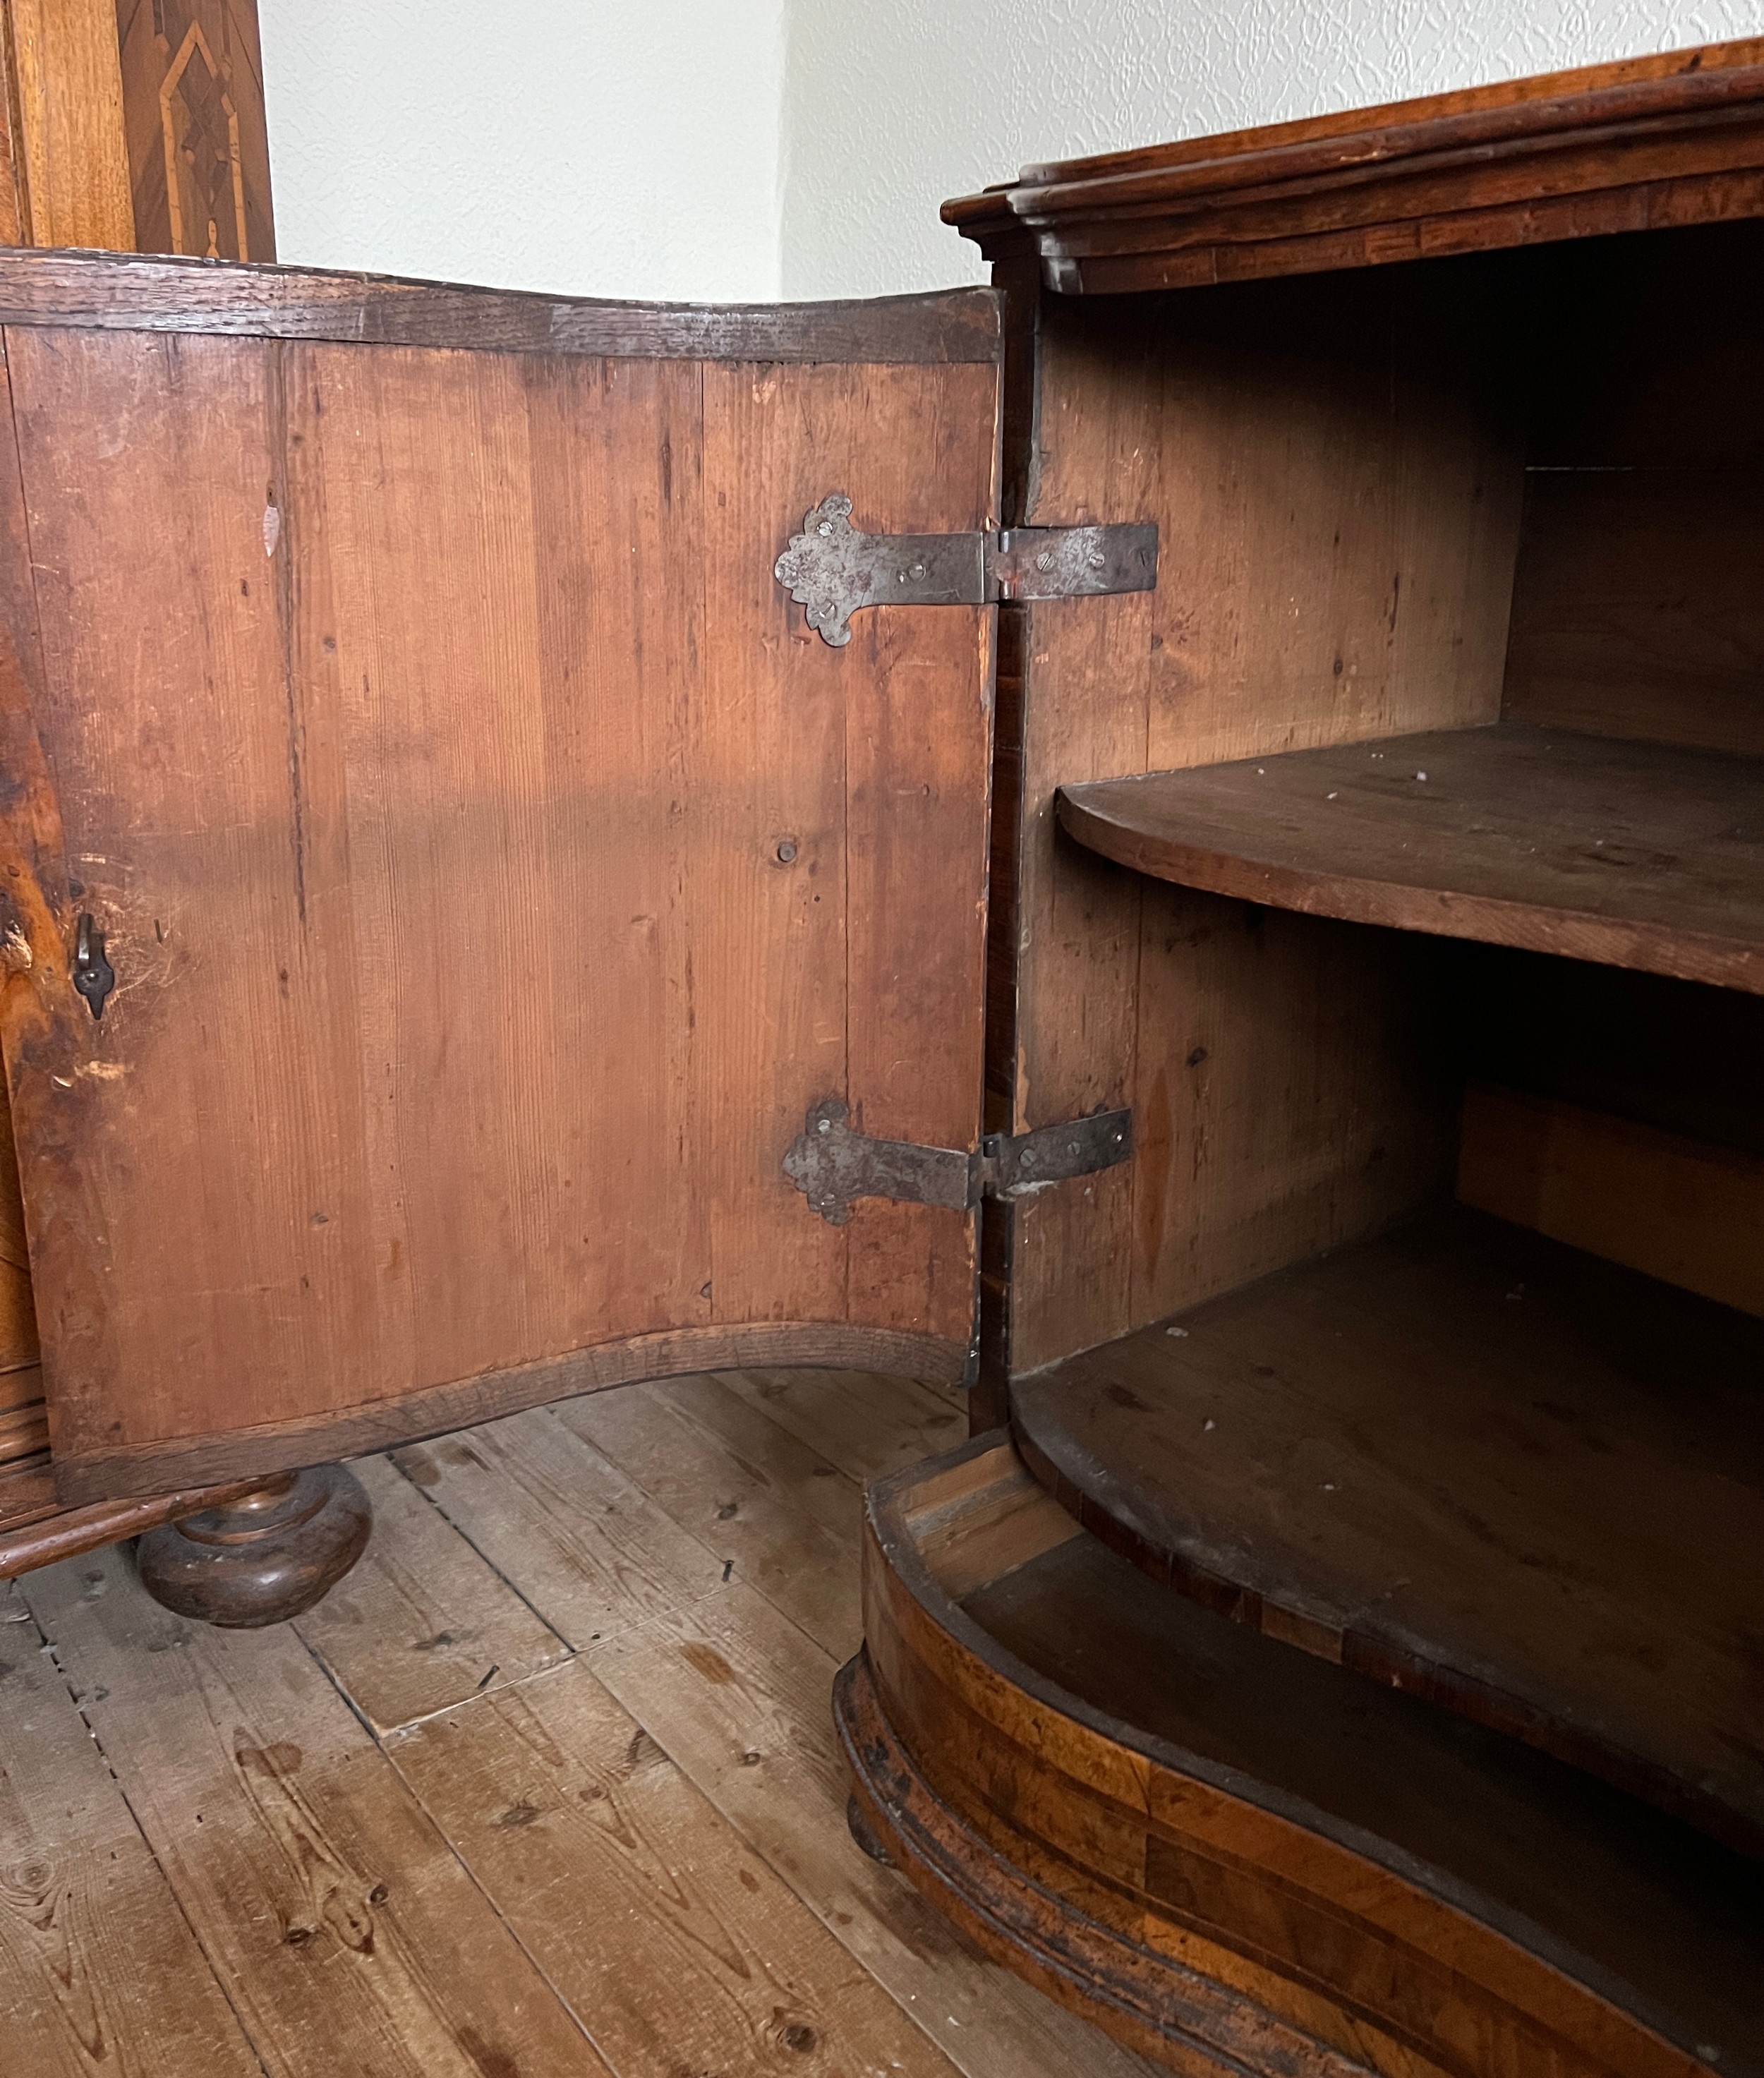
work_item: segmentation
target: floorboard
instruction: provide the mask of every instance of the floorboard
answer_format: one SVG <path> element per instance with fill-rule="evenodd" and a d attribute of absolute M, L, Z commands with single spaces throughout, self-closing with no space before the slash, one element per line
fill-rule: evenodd
<path fill-rule="evenodd" d="M 717 1383 L 860 1483 L 885 1475 L 954 1447 L 968 1433 L 965 1396 L 958 1390 L 876 1375 L 798 1369 L 765 1369 L 719 1374 Z"/>
<path fill-rule="evenodd" d="M 0 2063 L 10 2078 L 261 2078 L 261 2069 L 29 1613 L 14 1584 L 0 1584 Z"/>
<path fill-rule="evenodd" d="M 426 1721 L 394 1738 L 389 1749 L 407 1780 L 612 2064 L 621 2072 L 715 2072 L 718 2078 L 953 2077 L 954 2069 L 598 1681 L 578 1663 Z"/>
<path fill-rule="evenodd" d="M 724 1817 L 970 2078 L 1137 2078 L 1150 2068 L 967 1949 L 901 1878 L 871 1863 L 852 1843 L 843 1819 L 848 1787 L 831 1720 L 831 1686 L 838 1663 L 792 1616 L 714 1558 L 708 1589 L 667 1511 L 552 1416 L 545 1417 L 573 1440 L 579 1458 L 526 1433 L 537 1417 L 519 1416 L 440 1444 L 400 1452 L 400 1461 L 478 1550 L 582 1653 L 589 1667 Z M 568 1475 L 535 1479 L 528 1470 L 536 1458 L 557 1467 L 568 1457 Z M 657 1596 L 661 1566 L 682 1586 L 671 1598 Z M 839 1562 L 855 1579 L 860 1558 L 855 1542 Z M 511 1466 L 506 1437 L 518 1427 L 523 1434 Z M 628 1608 L 615 1600 L 621 1579 L 630 1587 Z"/>
<path fill-rule="evenodd" d="M 550 2078 L 605 2078 L 609 2068 L 472 1880 L 384 1755 L 290 1628 L 227 1633 L 176 1619 L 146 1598 L 123 1550 L 114 1548 L 27 1577 L 24 1592 L 73 1684 L 102 1752 L 251 2039 L 274 2078 L 474 2078 L 533 2071 Z"/>
<path fill-rule="evenodd" d="M 361 1461 L 355 1468 L 373 1500 L 376 1527 L 368 1552 L 353 1571 L 295 1626 L 373 1730 L 384 1732 L 559 1664 L 569 1657 L 569 1647 L 463 1541 L 418 1489 L 383 1458 Z"/>
<path fill-rule="evenodd" d="M 638 1389 L 636 1393 L 591 1395 L 560 1407 L 557 1418 L 628 1475 L 675 1521 L 734 1565 L 735 1574 L 764 1594 L 840 1662 L 857 1650 L 863 1634 L 857 1551 L 861 1532 L 861 1492 L 856 1484 L 808 1447 L 724 1390 L 716 1379 L 701 1376 Z"/>
<path fill-rule="evenodd" d="M 836 1663 L 857 1642 L 861 1479 L 944 1446 L 965 1422 L 959 1394 L 853 1374 L 757 1371 L 600 1393 L 361 1463 L 377 1513 L 373 1542 L 357 1574 L 295 1626 L 228 1634 L 181 1622 L 147 1601 L 120 1550 L 33 1575 L 15 1599 L 32 1686 L 0 1677 L 0 2068 L 8 2078 L 1149 2078 L 1149 2068 L 970 1950 L 899 1876 L 867 1860 L 850 1841 L 829 1696 Z M 53 1862 L 58 1910 L 45 1927 L 9 1871 Z M 33 1609 L 60 1658 L 38 1654 Z M 0 1621 L 0 1662 L 23 1659 Z"/>

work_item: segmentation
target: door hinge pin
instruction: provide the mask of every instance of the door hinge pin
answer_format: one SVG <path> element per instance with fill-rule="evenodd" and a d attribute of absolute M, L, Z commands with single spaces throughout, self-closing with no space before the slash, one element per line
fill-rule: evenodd
<path fill-rule="evenodd" d="M 966 1210 L 984 1196 L 1007 1200 L 1073 1178 L 1099 1172 L 1125 1162 L 1133 1154 L 1132 1111 L 1108 1111 L 1019 1135 L 987 1134 L 977 1153 L 873 1137 L 850 1130 L 849 1108 L 841 1099 L 830 1098 L 809 1109 L 803 1129 L 783 1156 L 782 1170 L 824 1221 L 844 1225 L 857 1200 L 871 1196 Z"/>

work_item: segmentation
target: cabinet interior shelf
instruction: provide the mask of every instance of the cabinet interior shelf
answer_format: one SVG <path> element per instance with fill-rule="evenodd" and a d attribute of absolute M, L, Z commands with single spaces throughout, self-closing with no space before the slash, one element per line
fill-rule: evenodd
<path fill-rule="evenodd" d="M 1515 946 L 1764 994 L 1764 760 L 1500 723 L 1069 786 L 1057 797 L 1061 825 L 1086 847 L 1153 877 L 1285 909 Z"/>
<path fill-rule="evenodd" d="M 1012 1429 L 1030 1467 L 1079 1519 L 1152 1575 L 1219 1613 L 1531 1743 L 1679 1815 L 1749 1855 L 1764 1855 L 1764 1773 L 1758 1584 L 1764 1574 L 1764 1322 L 1464 1208 L 1449 1206 L 1367 1241 L 1316 1258 L 1012 1383 Z"/>

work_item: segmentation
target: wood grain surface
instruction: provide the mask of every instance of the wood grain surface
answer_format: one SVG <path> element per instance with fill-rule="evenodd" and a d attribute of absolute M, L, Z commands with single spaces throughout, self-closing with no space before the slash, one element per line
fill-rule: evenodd
<path fill-rule="evenodd" d="M 0 1583 L 0 2004 L 8 2078 L 261 2078 L 262 2067 L 227 2003 L 22 1596 Z"/>
<path fill-rule="evenodd" d="M 999 355 L 998 299 L 983 289 L 871 300 L 728 307 L 571 298 L 364 273 L 212 263 L 153 256 L 123 257 L 56 251 L 39 253 L 0 252 L 0 324 L 192 333 L 596 357 L 720 359 L 771 363 L 994 364 Z"/>
<path fill-rule="evenodd" d="M 1053 298 L 1040 310 L 1032 519 L 1157 520 L 1162 574 L 1154 594 L 1028 608 L 1015 686 L 1001 686 L 1001 776 L 1016 812 L 1000 818 L 989 1083 L 1002 1124 L 1023 1131 L 1107 1104 L 1135 1108 L 1137 1151 L 1132 1166 L 1049 1190 L 1009 1209 L 1008 1367 L 1029 1370 L 1380 1224 L 1446 1185 L 1455 1136 L 1455 1100 L 1416 1042 L 1428 995 L 1414 948 L 1287 925 L 1233 903 L 1177 894 L 1102 865 L 1057 831 L 1057 788 L 1497 717 L 1523 487 L 1521 446 L 1478 284 L 1408 272 L 1101 304 Z"/>
<path fill-rule="evenodd" d="M 315 1463 L 623 1377 L 790 1357 L 959 1375 L 973 1333 L 972 1216 L 869 1200 L 844 1229 L 817 1221 L 779 1168 L 811 1104 L 840 1093 L 866 1131 L 965 1146 L 978 1135 L 990 638 L 982 609 L 900 609 L 835 652 L 812 636 L 771 574 L 782 540 L 831 484 L 854 484 L 871 524 L 971 528 L 990 507 L 996 368 L 885 361 L 870 365 L 760 365 L 315 345 L 220 336 L 18 329 L 10 335 L 48 671 L 35 716 L 56 772 L 72 902 L 95 916 L 121 979 L 100 1024 L 74 998 L 44 1074 L 9 1040 L 60 1492 L 70 1501 Z M 39 996 L 66 945 L 45 916 L 30 933 Z M 267 1171 L 237 1153 L 274 1145 Z"/>
<path fill-rule="evenodd" d="M 600 2078 L 610 2070 L 319 1667 L 287 1627 L 224 1633 L 171 1617 L 142 1595 L 119 1550 L 33 1575 L 26 1589 L 135 1814 L 260 2056 L 275 2070 L 349 2078 L 482 2078 L 485 2069 L 538 2068 L 565 2078 Z"/>
<path fill-rule="evenodd" d="M 6 38 L 11 165 L 17 190 L 17 227 L 8 243 L 44 248 L 87 247 L 131 252 L 135 242 L 115 0 L 6 0 Z"/>
<path fill-rule="evenodd" d="M 1062 787 L 1061 825 L 1088 848 L 1154 877 L 1307 913 L 1523 947 L 1764 993 L 1764 770 L 1755 761 L 1504 723 L 1489 728 L 1395 736 L 1378 741 Z"/>
<path fill-rule="evenodd" d="M 654 1739 L 580 1663 L 414 1726 L 391 1744 L 398 1768 L 540 1963 L 560 1997 L 586 2019 L 598 2046 L 617 2072 L 706 2070 L 736 2078 L 797 2072 L 830 2078 L 855 2073 L 953 2078 L 957 2068 L 684 1775 Z"/>
<path fill-rule="evenodd" d="M 1755 1316 L 1764 1313 L 1764 1158 L 1553 1099 L 1472 1083 L 1465 1093 L 1457 1184 L 1459 1201 Z"/>
<path fill-rule="evenodd" d="M 800 1626 L 813 1586 L 778 1568 L 761 1589 L 735 1574 L 685 1486 L 668 1492 L 682 1521 L 548 1413 L 529 1413 L 403 1455 L 419 1485 L 382 1459 L 354 1467 L 377 1506 L 374 1546 L 333 1603 L 242 1646 L 252 1664 L 145 1602 L 121 1553 L 36 1574 L 27 1585 L 81 1703 L 39 1646 L 23 1595 L 0 1584 L 0 1662 L 19 1635 L 52 1681 L 53 1723 L 5 1716 L 15 1676 L 0 1677 L 5 1783 L 35 1786 L 76 1762 L 111 1800 L 95 1876 L 157 1979 L 146 1983 L 85 1913 L 0 1948 L 0 2013 L 31 2014 L 30 2031 L 6 2037 L 6 2078 L 208 2071 L 190 2031 L 231 1997 L 268 2078 L 402 2068 L 386 2015 L 408 1997 L 411 2035 L 444 2072 L 458 2068 L 429 2034 L 423 2001 L 458 2017 L 469 2076 L 557 2068 L 556 2016 L 587 2034 L 623 2078 L 673 2073 L 688 2043 L 695 2070 L 760 2074 L 962 2072 L 967 2078 L 1146 2078 L 1148 2066 L 974 1954 L 903 1880 L 860 1854 L 845 1828 L 846 1782 L 828 1709 L 836 1663 Z M 811 1539 L 824 1488 L 857 1505 L 856 1475 L 803 1450 L 807 1429 L 853 1463 L 907 1462 L 951 1397 L 877 1376 L 800 1374 L 782 1394 L 745 1396 L 707 1378 L 686 1387 L 705 1465 L 720 1446 L 726 1479 L 771 1479 L 781 1533 L 791 1508 Z M 45 1995 L 77 2014 L 109 2001 L 128 2021 L 98 2066 L 52 2054 L 38 2028 Z M 167 1957 L 165 1916 L 194 1926 L 202 1948 Z M 860 1552 L 851 1539 L 823 1563 L 854 1586 Z M 124 1796 L 164 1851 L 165 1887 L 155 1903 L 152 1853 Z M 52 1797 L 6 1838 L 42 1843 Z M 82 1869 L 60 1849 L 67 1899 L 81 1896 Z"/>
<path fill-rule="evenodd" d="M 751 1846 L 970 2078 L 1143 2078 L 1145 2066 L 1010 1976 L 986 1965 L 901 1881 L 857 1851 L 844 1826 L 848 1784 L 828 1707 L 837 1662 L 803 1627 L 824 1591 L 802 1573 L 774 1569 L 754 1585 L 717 1525 L 682 1507 L 682 1522 L 550 1412 L 532 1412 L 398 1454 L 398 1463 L 463 1536 L 586 1659 L 592 1671 Z M 883 1380 L 852 1378 L 841 1397 L 848 1447 L 873 1455 L 907 1447 L 920 1415 L 907 1417 Z M 836 1562 L 842 1588 L 855 1582 L 859 1550 L 849 1544 Z M 725 1477 L 740 1481 L 743 1467 L 731 1456 Z"/>
<path fill-rule="evenodd" d="M 1752 1984 L 1764 1901 L 1757 1867 L 1541 1754 L 1232 1624 L 1140 1576 L 1090 1536 L 1065 1536 L 1028 1558 L 1007 1539 L 995 1577 L 953 1600 L 921 1539 L 965 1508 L 1000 1520 L 1028 1475 L 995 1438 L 871 1488 L 865 1566 L 867 1675 L 882 1722 L 877 1741 L 856 1738 L 848 1689 L 840 1705 L 861 1793 L 888 1847 L 932 1896 L 961 1893 L 960 1918 L 996 1954 L 1175 2069 L 1298 2068 L 1250 2047 L 1271 2026 L 1295 2030 L 1288 2057 L 1341 2055 L 1381 2072 L 1522 2069 L 1666 2074 L 1753 2063 L 1761 2047 Z M 1195 1972 L 1239 1993 L 1234 2009 L 1196 2014 Z"/>
<path fill-rule="evenodd" d="M 1379 263 L 1764 213 L 1764 40 L 1752 38 L 1249 130 L 1025 169 L 1015 182 L 945 204 L 943 215 L 995 261 L 1036 256 L 1053 288 L 1064 293 L 1119 293 Z"/>
<path fill-rule="evenodd" d="M 417 1488 L 382 1457 L 357 1460 L 351 1468 L 368 1493 L 374 1514 L 374 1533 L 366 1553 L 318 1604 L 297 1619 L 298 1633 L 377 1734 L 424 1718 L 563 1663 L 570 1654 L 562 1638 L 456 1534 Z"/>
<path fill-rule="evenodd" d="M 1012 1421 L 1028 1463 L 1084 1521 L 1161 1581 L 1251 1627 L 1453 1709 L 1595 1771 L 1754 1853 L 1764 1854 L 1764 1778 L 1752 1738 L 1759 1706 L 1754 1584 L 1764 1548 L 1764 1464 L 1757 1454 L 1758 1382 L 1764 1374 L 1764 1324 L 1471 1211 L 1456 1209 L 1295 1268 L 1013 1384 Z"/>

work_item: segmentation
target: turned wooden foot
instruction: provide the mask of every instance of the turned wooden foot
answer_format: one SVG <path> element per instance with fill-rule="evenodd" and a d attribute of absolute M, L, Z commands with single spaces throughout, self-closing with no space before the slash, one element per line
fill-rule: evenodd
<path fill-rule="evenodd" d="M 344 1467 L 334 1465 L 279 1475 L 236 1500 L 153 1529 L 140 1538 L 136 1551 L 141 1580 L 154 1600 L 181 1615 L 224 1627 L 258 1627 L 283 1621 L 310 1609 L 353 1566 L 367 1543 L 372 1525 L 371 1504 L 361 1485 Z"/>

